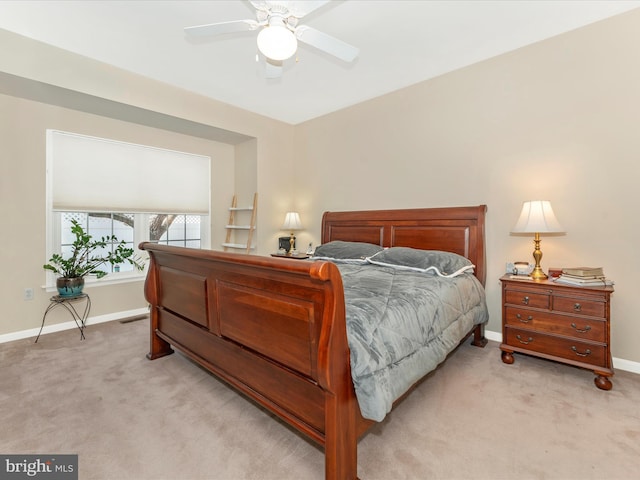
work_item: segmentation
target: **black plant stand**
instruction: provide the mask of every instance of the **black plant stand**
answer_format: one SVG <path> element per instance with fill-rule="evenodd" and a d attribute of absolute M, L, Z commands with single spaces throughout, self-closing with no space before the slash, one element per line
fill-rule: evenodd
<path fill-rule="evenodd" d="M 58 306 L 62 306 L 66 308 L 72 316 L 81 334 L 81 340 L 85 339 L 84 331 L 91 306 L 91 301 L 88 294 L 83 293 L 75 296 L 65 296 L 55 295 L 50 298 L 50 304 L 43 315 L 42 324 L 39 332 L 34 343 L 37 343 L 45 323 L 47 314 L 53 309 Z M 73 304 L 73 302 L 85 300 L 84 310 L 81 316 Z"/>

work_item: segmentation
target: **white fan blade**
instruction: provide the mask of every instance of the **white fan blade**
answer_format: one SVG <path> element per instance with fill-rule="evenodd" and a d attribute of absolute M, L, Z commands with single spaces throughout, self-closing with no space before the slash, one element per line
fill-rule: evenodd
<path fill-rule="evenodd" d="M 296 1 L 291 1 L 287 2 L 287 7 L 291 15 L 297 18 L 301 18 L 304 16 L 329 3 L 329 0 L 300 0 Z"/>
<path fill-rule="evenodd" d="M 269 7 L 269 2 L 264 0 L 249 0 L 249 1 L 253 6 L 256 10 L 267 12 L 269 10 L 270 6 Z"/>
<path fill-rule="evenodd" d="M 266 78 L 270 79 L 279 78 L 282 76 L 283 65 L 283 61 L 277 61 L 266 58 L 265 65 L 265 70 Z"/>
<path fill-rule="evenodd" d="M 294 17 L 300 18 L 329 3 L 329 0 L 254 0 L 250 0 L 250 2 L 258 11 L 270 11 L 272 8 L 276 10 L 280 7 L 286 8 L 289 14 Z"/>
<path fill-rule="evenodd" d="M 231 21 L 188 27 L 184 28 L 185 34 L 192 36 L 207 36 L 255 30 L 259 25 L 257 21 L 246 19 L 248 20 Z"/>
<path fill-rule="evenodd" d="M 295 34 L 298 40 L 309 45 L 334 56 L 346 62 L 351 62 L 359 55 L 359 49 L 355 47 L 306 25 L 301 25 L 295 29 Z"/>

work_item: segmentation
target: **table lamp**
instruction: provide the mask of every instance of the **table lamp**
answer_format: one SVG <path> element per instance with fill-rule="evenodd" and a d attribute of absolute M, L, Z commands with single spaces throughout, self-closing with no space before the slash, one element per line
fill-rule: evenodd
<path fill-rule="evenodd" d="M 290 245 L 288 253 L 290 255 L 293 253 L 295 241 L 294 231 L 302 229 L 302 226 L 299 214 L 296 212 L 287 212 L 285 218 L 284 222 L 282 226 L 282 230 L 287 230 L 291 232 L 289 241 Z"/>
<path fill-rule="evenodd" d="M 549 201 L 534 200 L 524 202 L 520 216 L 516 224 L 511 231 L 511 233 L 534 233 L 534 250 L 533 255 L 535 262 L 535 266 L 530 276 L 534 280 L 542 280 L 548 278 L 541 268 L 540 263 L 542 256 L 542 252 L 540 249 L 540 233 L 565 233 L 555 216 Z"/>

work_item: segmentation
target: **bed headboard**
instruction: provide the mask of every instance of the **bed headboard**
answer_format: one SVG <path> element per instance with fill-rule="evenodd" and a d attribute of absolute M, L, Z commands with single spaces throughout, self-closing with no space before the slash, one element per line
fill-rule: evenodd
<path fill-rule="evenodd" d="M 378 244 L 384 247 L 401 246 L 429 250 L 437 250 L 453 252 L 469 258 L 475 265 L 475 274 L 484 286 L 486 275 L 485 242 L 485 220 L 486 204 L 477 206 L 411 209 L 334 212 L 324 212 L 322 219 L 322 244 L 333 240 L 354 241 Z"/>

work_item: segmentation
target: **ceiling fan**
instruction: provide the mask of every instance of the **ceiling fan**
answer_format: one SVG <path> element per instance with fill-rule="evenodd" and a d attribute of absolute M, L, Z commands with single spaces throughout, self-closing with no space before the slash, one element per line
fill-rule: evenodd
<path fill-rule="evenodd" d="M 327 4 L 330 0 L 249 0 L 256 10 L 256 20 L 249 19 L 216 23 L 187 27 L 183 30 L 187 36 L 210 36 L 249 31 L 260 30 L 257 37 L 258 50 L 266 57 L 267 78 L 275 78 L 281 75 L 283 62 L 294 55 L 297 50 L 297 41 L 302 42 L 346 62 L 352 62 L 358 55 L 359 49 L 320 31 L 306 25 L 299 25 L 299 20 L 306 15 Z"/>

